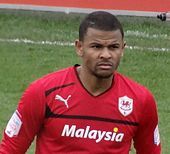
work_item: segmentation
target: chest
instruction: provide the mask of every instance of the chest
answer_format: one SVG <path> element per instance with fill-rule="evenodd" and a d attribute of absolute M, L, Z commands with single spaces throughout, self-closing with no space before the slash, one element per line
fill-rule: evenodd
<path fill-rule="evenodd" d="M 77 142 L 86 141 L 96 143 L 125 143 L 130 142 L 134 135 L 136 131 L 138 124 L 138 111 L 139 109 L 137 100 L 130 92 L 124 93 L 120 91 L 111 91 L 100 96 L 94 97 L 89 94 L 85 91 L 81 91 L 80 89 L 72 87 L 73 88 L 66 88 L 58 90 L 53 93 L 47 98 L 46 109 L 46 116 L 43 129 L 44 134 L 47 134 L 49 138 L 52 138 L 63 142 L 70 139 Z"/>

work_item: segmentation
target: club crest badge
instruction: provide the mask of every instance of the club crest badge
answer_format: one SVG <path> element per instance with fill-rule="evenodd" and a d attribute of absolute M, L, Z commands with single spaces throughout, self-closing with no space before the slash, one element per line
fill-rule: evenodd
<path fill-rule="evenodd" d="M 118 108 L 120 112 L 123 116 L 128 116 L 130 113 L 131 115 L 131 113 L 133 110 L 133 99 L 130 98 L 126 96 L 122 96 L 124 97 L 119 97 L 118 106 Z"/>

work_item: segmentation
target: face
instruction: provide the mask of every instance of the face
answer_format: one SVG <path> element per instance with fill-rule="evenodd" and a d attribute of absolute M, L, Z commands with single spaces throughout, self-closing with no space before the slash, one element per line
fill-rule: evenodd
<path fill-rule="evenodd" d="M 88 28 L 88 29 L 83 41 L 76 41 L 76 49 L 78 56 L 80 56 L 82 60 L 82 68 L 86 73 L 90 73 L 90 75 L 93 75 L 98 78 L 108 78 L 112 76 L 114 71 L 116 70 L 119 64 L 120 60 L 123 55 L 125 44 L 122 37 L 120 30 L 110 31 L 105 31 L 99 30 L 92 28 Z"/>

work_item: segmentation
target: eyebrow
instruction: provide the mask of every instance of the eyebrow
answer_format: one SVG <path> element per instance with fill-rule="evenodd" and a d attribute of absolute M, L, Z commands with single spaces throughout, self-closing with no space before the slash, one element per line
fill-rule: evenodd
<path fill-rule="evenodd" d="M 96 41 L 94 41 L 89 44 L 91 45 L 97 45 L 95 44 L 99 45 L 103 45 L 103 43 Z M 118 42 L 112 42 L 107 45 L 109 46 L 116 45 L 120 45 L 120 43 Z"/>

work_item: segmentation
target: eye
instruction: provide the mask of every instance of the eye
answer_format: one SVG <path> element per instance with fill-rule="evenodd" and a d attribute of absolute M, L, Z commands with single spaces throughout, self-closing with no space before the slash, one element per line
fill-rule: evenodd
<path fill-rule="evenodd" d="M 108 47 L 110 50 L 119 49 L 120 45 L 116 44 L 112 44 L 114 45 L 109 45 Z"/>
<path fill-rule="evenodd" d="M 95 44 L 91 45 L 91 48 L 97 49 L 101 49 L 102 47 L 102 45 L 98 44 Z"/>

